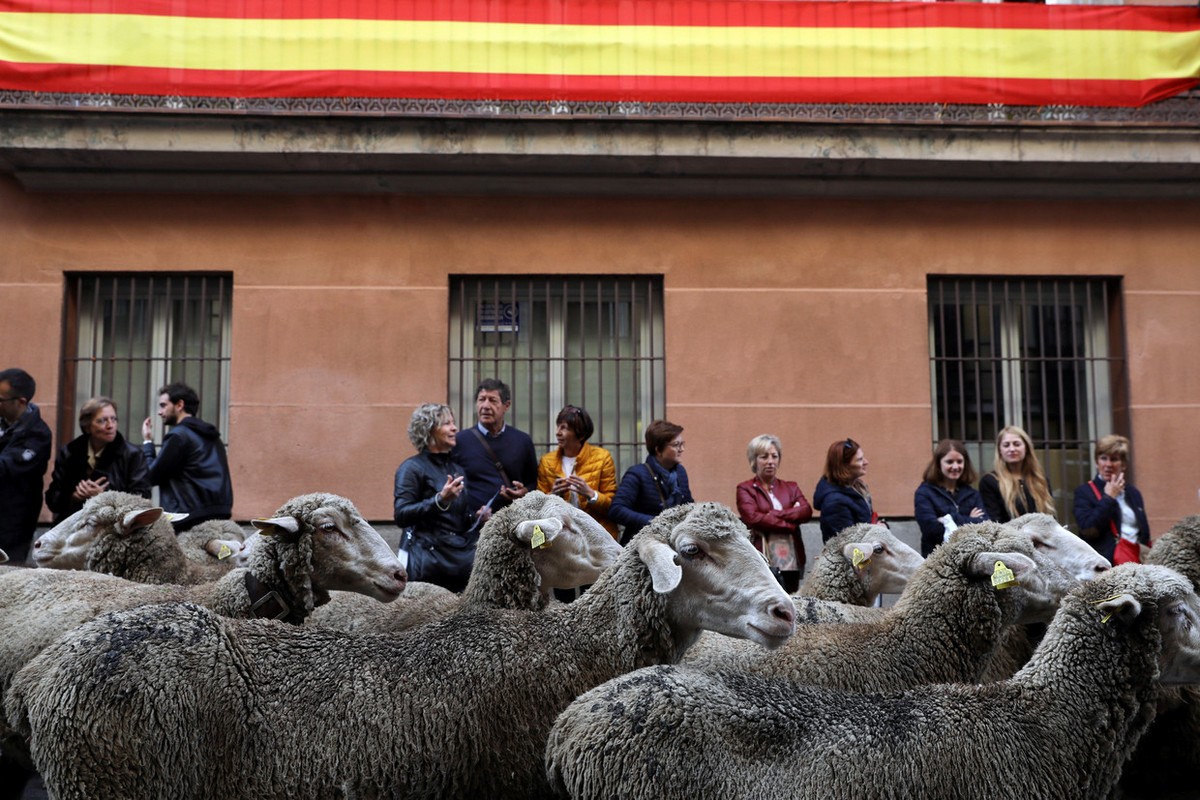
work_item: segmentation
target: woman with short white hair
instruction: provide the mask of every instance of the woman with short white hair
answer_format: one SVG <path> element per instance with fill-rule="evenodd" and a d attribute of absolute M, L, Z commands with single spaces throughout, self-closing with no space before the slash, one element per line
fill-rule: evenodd
<path fill-rule="evenodd" d="M 753 544 L 764 553 L 772 567 L 778 571 L 780 582 L 789 593 L 797 591 L 806 563 L 800 525 L 812 518 L 813 510 L 796 483 L 780 479 L 777 475 L 782 456 L 782 445 L 779 438 L 770 434 L 762 434 L 749 441 L 747 456 L 754 478 L 737 485 L 736 502 L 740 517 L 751 531 Z"/>

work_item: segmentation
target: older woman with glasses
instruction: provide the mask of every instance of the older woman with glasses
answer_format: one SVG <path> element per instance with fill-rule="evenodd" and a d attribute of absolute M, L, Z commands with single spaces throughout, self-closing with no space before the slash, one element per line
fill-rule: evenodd
<path fill-rule="evenodd" d="M 814 492 L 813 507 L 820 512 L 819 522 L 823 541 L 827 541 L 851 525 L 874 522 L 878 519 L 873 510 L 871 496 L 865 477 L 869 463 L 860 445 L 851 438 L 834 442 L 828 449 L 825 468 Z"/>
<path fill-rule="evenodd" d="M 85 501 L 103 491 L 114 490 L 150 497 L 151 493 L 145 457 L 141 449 L 127 442 L 118 429 L 117 405 L 110 397 L 99 396 L 87 400 L 82 406 L 78 417 L 82 435 L 72 440 L 59 450 L 55 462 L 50 485 L 45 495 L 46 503 L 56 523 L 82 508 Z"/>
<path fill-rule="evenodd" d="M 648 456 L 644 462 L 628 469 L 623 476 L 610 509 L 609 519 L 625 527 L 620 543 L 625 544 L 656 516 L 665 509 L 694 501 L 690 491 L 687 474 L 680 461 L 685 447 L 682 437 L 683 427 L 664 420 L 655 420 L 646 428 L 645 439 Z"/>

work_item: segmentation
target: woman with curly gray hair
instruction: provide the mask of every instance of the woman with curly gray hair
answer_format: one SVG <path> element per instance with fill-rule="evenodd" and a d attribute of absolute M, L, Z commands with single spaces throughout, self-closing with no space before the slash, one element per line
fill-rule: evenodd
<path fill-rule="evenodd" d="M 452 410 L 444 404 L 428 403 L 416 407 L 408 427 L 408 436 L 418 453 L 404 461 L 397 469 L 394 482 L 394 521 L 404 532 L 403 538 L 408 554 L 408 579 L 438 584 L 453 591 L 460 591 L 465 588 L 473 561 L 478 533 L 471 529 L 472 516 L 469 512 L 463 470 L 451 457 L 458 430 Z"/>

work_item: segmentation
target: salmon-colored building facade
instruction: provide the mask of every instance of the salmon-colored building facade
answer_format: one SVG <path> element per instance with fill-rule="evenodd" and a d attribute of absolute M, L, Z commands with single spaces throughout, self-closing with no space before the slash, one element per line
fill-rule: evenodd
<path fill-rule="evenodd" d="M 864 445 L 876 509 L 886 517 L 912 516 L 912 500 L 934 438 L 929 285 L 937 277 L 1109 279 L 1124 358 L 1115 365 L 1112 419 L 1133 439 L 1133 466 L 1156 534 L 1199 508 L 1200 452 L 1191 442 L 1200 425 L 1200 206 L 1194 165 L 1178 154 L 1195 144 L 1195 130 L 1143 133 L 1106 145 L 1112 158 L 1081 158 L 1073 150 L 1090 146 L 1094 129 L 1062 133 L 1005 128 L 948 145 L 962 162 L 931 152 L 906 162 L 903 153 L 822 155 L 819 137 L 878 136 L 897 152 L 913 144 L 909 134 L 875 128 L 799 131 L 790 142 L 760 143 L 753 122 L 741 125 L 722 160 L 691 154 L 673 174 L 638 172 L 652 148 L 615 124 L 567 131 L 526 123 L 474 123 L 456 139 L 443 127 L 423 153 L 380 144 L 377 161 L 345 151 L 320 155 L 317 125 L 296 145 L 318 160 L 307 184 L 277 168 L 282 150 L 265 140 L 259 152 L 236 143 L 241 121 L 208 122 L 221 132 L 205 160 L 195 155 L 210 143 L 184 124 L 174 145 L 153 145 L 143 123 L 96 115 L 84 128 L 24 111 L 8 130 L 0 197 L 3 362 L 27 368 L 40 381 L 37 399 L 60 444 L 76 430 L 62 410 L 67 276 L 91 273 L 225 273 L 232 285 L 226 434 L 239 520 L 270 513 L 289 495 L 322 489 L 347 495 L 371 520 L 390 520 L 392 472 L 412 452 L 404 430 L 415 405 L 449 397 L 452 285 L 457 276 L 656 276 L 661 278 L 665 417 L 686 427 L 686 464 L 696 499 L 733 503 L 735 485 L 748 477 L 745 443 L 760 432 L 773 432 L 786 446 L 781 474 L 811 492 L 830 442 L 850 435 Z M 1025 136 L 1029 145 L 1060 148 L 1056 163 L 1041 165 L 1012 155 L 1004 139 Z M 497 136 L 503 143 L 460 172 L 445 166 Z M 121 428 L 135 439 L 153 398 L 144 407 L 123 409 Z M 606 145 L 604 157 L 574 165 L 592 142 Z M 90 139 L 105 130 L 125 134 L 122 146 Z M 1184 181 L 1159 193 L 1174 163 Z M 551 430 L 531 431 L 539 445 L 552 441 Z M 688 135 L 663 124 L 662 137 Z M 1147 161 L 1133 151 L 1158 147 Z"/>

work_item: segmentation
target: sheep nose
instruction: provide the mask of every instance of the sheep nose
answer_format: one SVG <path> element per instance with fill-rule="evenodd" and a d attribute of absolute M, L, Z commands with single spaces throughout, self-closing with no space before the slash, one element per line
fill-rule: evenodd
<path fill-rule="evenodd" d="M 39 539 L 32 544 L 34 550 L 39 550 L 42 546 L 42 541 Z"/>
<path fill-rule="evenodd" d="M 790 625 L 794 625 L 795 619 L 795 606 L 790 600 L 786 603 L 778 603 L 774 604 L 768 609 L 771 616 L 784 622 Z"/>
<path fill-rule="evenodd" d="M 393 573 L 393 579 L 402 586 L 406 585 L 407 579 L 407 574 L 405 568 L 400 568 Z"/>

